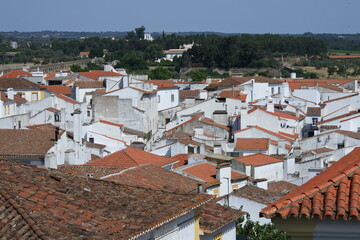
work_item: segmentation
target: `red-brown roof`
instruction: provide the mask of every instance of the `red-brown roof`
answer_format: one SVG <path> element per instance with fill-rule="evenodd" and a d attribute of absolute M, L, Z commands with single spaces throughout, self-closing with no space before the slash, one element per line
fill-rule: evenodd
<path fill-rule="evenodd" d="M 58 94 L 60 95 L 56 95 L 57 97 L 67 102 L 74 104 L 79 104 L 81 103 L 73 99 L 62 94 Z"/>
<path fill-rule="evenodd" d="M 199 164 L 183 169 L 182 171 L 200 179 L 204 181 L 209 184 L 211 184 L 218 181 L 216 178 L 216 166 L 212 164 L 208 163 L 201 163 L 203 164 Z M 236 172 L 232 171 L 231 174 L 232 175 L 232 179 L 247 178 L 247 176 L 243 174 Z"/>
<path fill-rule="evenodd" d="M 98 166 L 78 165 L 61 165 L 57 168 L 61 171 L 75 175 L 83 176 L 88 177 L 100 179 L 100 178 L 113 174 L 118 173 L 128 168 L 124 167 L 120 167 L 102 166 Z"/>
<path fill-rule="evenodd" d="M 20 70 L 15 70 L 10 72 L 9 72 L 0 77 L 1 78 L 18 78 L 22 76 L 33 76 L 28 72 Z"/>
<path fill-rule="evenodd" d="M 135 239 L 179 217 L 196 209 L 213 198 L 213 195 L 167 192 L 139 187 L 133 187 L 110 182 L 75 176 L 57 170 L 40 168 L 35 166 L 25 165 L 12 161 L 0 160 L 0 197 L 1 207 L 0 224 L 1 228 L 0 237 L 6 239 Z"/>
<path fill-rule="evenodd" d="M 79 74 L 83 76 L 94 80 L 98 80 L 100 77 L 104 77 L 121 76 L 125 76 L 125 75 L 114 72 L 108 71 L 96 70 L 92 70 L 89 72 L 80 72 L 76 73 Z"/>
<path fill-rule="evenodd" d="M 168 165 L 175 162 L 174 159 L 156 155 L 148 152 L 146 152 L 136 148 L 128 147 L 128 148 L 115 152 L 104 157 L 87 163 L 86 165 L 95 166 L 109 166 L 128 167 L 132 167 L 147 164 L 152 164 L 158 166 L 163 166 Z"/>
<path fill-rule="evenodd" d="M 291 137 L 283 135 L 284 134 L 273 132 L 264 128 L 257 126 L 252 126 L 247 128 L 246 128 L 235 131 L 234 134 L 239 132 L 246 131 L 250 129 L 257 129 L 261 131 L 265 132 L 269 134 L 288 141 L 290 142 L 293 142 L 295 139 Z"/>
<path fill-rule="evenodd" d="M 47 80 L 51 79 L 55 77 L 56 77 L 56 73 L 53 73 L 48 75 L 43 79 Z"/>
<path fill-rule="evenodd" d="M 199 97 L 199 95 L 200 91 L 198 90 L 180 90 L 179 93 L 179 98 L 182 99 L 192 98 L 195 99 Z"/>
<path fill-rule="evenodd" d="M 104 120 L 99 120 L 99 122 L 105 124 L 119 127 L 123 127 L 124 125 L 112 122 Z"/>
<path fill-rule="evenodd" d="M 350 111 L 350 112 L 331 118 L 321 121 L 320 121 L 316 124 L 319 125 L 333 121 L 337 120 L 351 116 L 359 114 L 359 112 L 355 111 Z"/>
<path fill-rule="evenodd" d="M 285 219 L 291 217 L 299 218 L 304 217 L 310 219 L 314 218 L 336 220 L 334 219 L 355 220 L 360 220 L 359 208 L 360 182 L 360 148 L 355 148 L 354 150 L 334 164 L 307 182 L 277 201 L 268 205 L 267 207 L 261 210 L 261 215 L 268 218 L 272 218 L 278 216 Z"/>
<path fill-rule="evenodd" d="M 229 130 L 229 127 L 226 126 L 216 122 L 209 118 L 204 118 L 199 121 L 205 124 L 214 126 L 220 128 L 227 130 Z"/>
<path fill-rule="evenodd" d="M 33 89 L 40 90 L 41 88 L 39 85 L 32 82 L 26 79 L 22 78 L 0 78 L 0 90 L 5 90 L 5 91 L 9 88 L 26 90 L 27 89 Z"/>
<path fill-rule="evenodd" d="M 57 95 L 59 94 L 68 95 L 66 96 L 71 96 L 71 87 L 69 87 L 61 85 L 50 85 L 48 86 L 43 86 L 47 89 L 46 90 L 51 92 Z"/>
<path fill-rule="evenodd" d="M 36 129 L 0 129 L 0 156 L 7 158 L 24 158 L 22 157 L 31 158 L 42 158 L 46 155 L 50 148 L 56 144 L 55 137 L 55 131 Z"/>
<path fill-rule="evenodd" d="M 84 88 L 104 88 L 104 84 L 103 81 L 76 81 L 73 86 L 75 87 Z"/>
<path fill-rule="evenodd" d="M 166 89 L 170 88 L 171 89 L 176 88 L 176 89 L 180 88 L 179 86 L 169 83 L 164 80 L 149 80 L 148 82 L 152 83 L 158 86 L 158 89 Z"/>
<path fill-rule="evenodd" d="M 247 155 L 247 156 L 235 158 L 236 161 L 243 163 L 246 165 L 260 166 L 270 164 L 281 162 L 282 162 L 282 160 L 278 158 L 267 155 L 260 153 L 256 153 L 258 154 Z"/>
<path fill-rule="evenodd" d="M 317 85 L 323 87 L 321 86 L 326 86 L 334 84 L 338 84 L 342 85 L 352 81 L 356 80 L 358 79 L 278 79 L 283 82 L 287 82 L 289 85 L 290 89 L 294 90 L 297 89 L 301 89 L 302 86 L 307 86 L 312 87 Z"/>
<path fill-rule="evenodd" d="M 269 147 L 269 138 L 237 138 L 236 141 L 236 145 L 235 149 L 250 149 L 267 150 Z"/>

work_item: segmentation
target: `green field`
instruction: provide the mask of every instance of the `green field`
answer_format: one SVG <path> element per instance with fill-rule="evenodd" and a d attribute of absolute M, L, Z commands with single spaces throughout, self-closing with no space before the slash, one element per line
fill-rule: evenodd
<path fill-rule="evenodd" d="M 349 53 L 352 54 L 360 54 L 360 51 L 355 51 L 343 50 L 339 50 L 331 49 L 327 51 L 330 53 L 343 54 Z"/>

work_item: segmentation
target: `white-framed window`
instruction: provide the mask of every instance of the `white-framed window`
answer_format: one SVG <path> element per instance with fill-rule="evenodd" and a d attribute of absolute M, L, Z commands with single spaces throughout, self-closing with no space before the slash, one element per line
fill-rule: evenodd
<path fill-rule="evenodd" d="M 31 96 L 31 100 L 34 101 L 38 101 L 38 93 L 32 93 Z"/>
<path fill-rule="evenodd" d="M 158 95 L 158 103 L 160 103 L 160 95 Z"/>
<path fill-rule="evenodd" d="M 175 98 L 174 94 L 171 94 L 171 102 L 174 102 L 175 100 Z"/>
<path fill-rule="evenodd" d="M 312 121 L 313 125 L 317 125 L 318 119 L 319 118 L 312 118 Z"/>

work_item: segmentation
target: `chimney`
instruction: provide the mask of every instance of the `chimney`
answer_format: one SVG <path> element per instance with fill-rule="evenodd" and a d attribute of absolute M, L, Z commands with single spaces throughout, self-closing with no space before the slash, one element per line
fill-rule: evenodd
<path fill-rule="evenodd" d="M 272 98 L 269 98 L 267 104 L 267 111 L 272 112 L 274 112 L 274 103 Z"/>
<path fill-rule="evenodd" d="M 231 193 L 232 192 L 231 179 L 231 162 L 224 162 L 218 164 L 216 170 L 216 177 L 219 182 L 220 182 L 219 193 L 219 197 L 227 195 Z"/>
<path fill-rule="evenodd" d="M 7 97 L 12 100 L 14 100 L 14 89 L 12 88 L 8 88 L 7 91 Z"/>
<path fill-rule="evenodd" d="M 203 186 L 201 182 L 198 182 L 197 185 L 197 192 L 199 193 L 203 193 Z"/>
<path fill-rule="evenodd" d="M 58 127 L 56 127 L 55 132 L 55 141 L 58 141 L 59 139 L 60 128 Z"/>
<path fill-rule="evenodd" d="M 80 143 L 81 139 L 81 110 L 78 108 L 74 110 L 75 111 L 71 114 L 73 117 L 73 137 L 74 141 Z"/>

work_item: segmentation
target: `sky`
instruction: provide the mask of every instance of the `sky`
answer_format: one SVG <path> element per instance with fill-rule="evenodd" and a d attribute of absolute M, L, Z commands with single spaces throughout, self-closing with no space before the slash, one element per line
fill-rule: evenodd
<path fill-rule="evenodd" d="M 50 30 L 55 31 L 93 31 L 97 32 L 108 31 L 129 31 L 141 26 L 145 26 L 147 32 L 175 32 L 210 31 L 228 33 L 260 33 L 299 34 L 307 32 L 318 33 L 360 33 L 360 0 L 184 0 L 180 1 L 168 0 L 28 0 L 0 0 L 0 31 L 15 31 L 24 32 Z"/>

